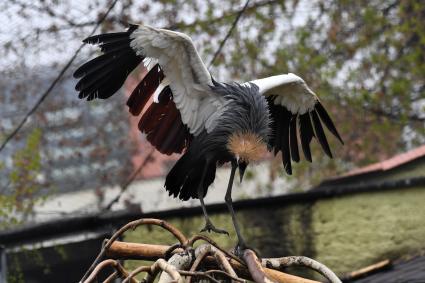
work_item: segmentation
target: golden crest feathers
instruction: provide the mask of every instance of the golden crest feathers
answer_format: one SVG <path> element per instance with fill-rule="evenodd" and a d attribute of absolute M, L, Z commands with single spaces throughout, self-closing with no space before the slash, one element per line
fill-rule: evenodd
<path fill-rule="evenodd" d="M 228 150 L 236 156 L 243 160 L 247 162 L 253 161 L 257 161 L 263 158 L 267 151 L 267 147 L 263 140 L 257 135 L 253 133 L 247 132 L 237 132 L 239 133 L 232 134 L 229 139 L 227 145 Z"/>

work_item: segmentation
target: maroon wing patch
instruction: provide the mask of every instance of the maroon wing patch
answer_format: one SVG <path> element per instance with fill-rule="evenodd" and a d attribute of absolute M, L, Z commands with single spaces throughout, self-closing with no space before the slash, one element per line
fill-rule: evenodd
<path fill-rule="evenodd" d="M 173 95 L 169 86 L 165 87 L 158 96 L 158 102 L 154 102 L 151 98 L 165 76 L 160 66 L 157 64 L 150 70 L 132 92 L 127 102 L 130 113 L 137 116 L 143 113 L 139 122 L 138 127 L 141 132 L 146 134 L 148 141 L 161 153 L 169 155 L 173 153 L 181 153 L 190 143 L 192 136 L 187 127 L 183 124 L 180 113 L 177 108 L 173 100 Z"/>

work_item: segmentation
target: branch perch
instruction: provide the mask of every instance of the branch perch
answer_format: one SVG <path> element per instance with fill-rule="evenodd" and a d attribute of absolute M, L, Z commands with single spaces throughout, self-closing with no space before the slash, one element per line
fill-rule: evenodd
<path fill-rule="evenodd" d="M 141 219 L 130 222 L 124 226 L 119 229 L 106 243 L 102 248 L 101 252 L 98 255 L 90 267 L 84 275 L 80 282 L 84 282 L 84 281 L 93 270 L 98 263 L 104 256 L 107 250 L 115 240 L 116 240 L 125 232 L 130 229 L 134 229 L 141 225 L 156 225 L 161 227 L 173 234 L 182 245 L 187 242 L 186 237 L 177 229 L 173 226 L 163 220 L 148 218 L 146 219 Z"/>
<path fill-rule="evenodd" d="M 248 249 L 243 252 L 243 257 L 246 263 L 247 263 L 248 269 L 253 278 L 255 282 L 260 283 L 272 283 L 276 282 L 268 277 L 265 272 L 261 264 L 261 262 L 253 251 Z"/>
<path fill-rule="evenodd" d="M 246 280 L 252 280 L 258 283 L 280 282 L 285 283 L 318 283 L 318 282 L 285 273 L 281 271 L 284 267 L 296 265 L 308 267 L 320 273 L 333 283 L 341 283 L 332 271 L 322 264 L 312 259 L 305 257 L 288 257 L 265 259 L 260 261 L 254 252 L 248 249 L 243 252 L 243 260 L 219 247 L 214 241 L 203 235 L 196 235 L 188 239 L 177 229 L 165 221 L 154 219 L 140 219 L 129 223 L 117 231 L 110 239 L 106 239 L 99 254 L 81 281 L 85 283 L 93 282 L 101 270 L 110 265 L 115 269 L 104 282 L 111 282 L 119 278 L 123 278 L 123 282 L 129 282 L 134 283 L 139 282 L 133 277 L 142 272 L 146 272 L 146 276 L 143 282 L 153 282 L 159 274 L 158 283 L 183 283 L 187 277 L 187 282 L 192 282 L 193 278 L 204 279 L 214 282 L 221 282 L 223 278 L 229 279 L 233 282 L 246 282 Z M 171 246 L 150 244 L 121 242 L 115 240 L 129 229 L 134 229 L 141 225 L 157 225 L 168 231 L 177 239 L 178 243 Z M 154 262 L 150 265 L 142 265 L 129 272 L 116 260 L 128 260 L 126 259 L 146 260 Z M 194 248 L 193 245 L 200 240 L 207 242 Z M 104 257 L 111 258 L 102 261 Z"/>
<path fill-rule="evenodd" d="M 105 267 L 110 266 L 117 270 L 110 276 L 105 280 L 111 280 L 110 278 L 113 274 L 115 278 L 118 275 L 123 278 L 127 277 L 129 273 L 128 273 L 120 263 L 116 261 L 111 259 L 106 259 L 108 260 L 103 261 L 96 266 L 93 271 L 90 275 L 84 282 L 85 283 L 89 283 L 94 281 L 101 270 L 103 270 Z M 132 279 L 131 283 L 137 283 L 137 281 L 133 280 Z"/>
<path fill-rule="evenodd" d="M 285 267 L 294 266 L 304 266 L 316 271 L 322 275 L 332 283 L 342 283 L 340 279 L 328 268 L 323 264 L 312 259 L 304 256 L 287 256 L 289 257 L 276 258 L 262 259 L 262 266 L 263 266 L 277 270 L 281 270 Z"/>

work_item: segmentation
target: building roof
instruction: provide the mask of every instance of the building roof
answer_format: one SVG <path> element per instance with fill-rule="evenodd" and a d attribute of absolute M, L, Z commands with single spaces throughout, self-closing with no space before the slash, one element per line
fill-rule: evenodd
<path fill-rule="evenodd" d="M 354 169 L 344 174 L 337 177 L 338 178 L 342 178 L 350 176 L 353 176 L 380 171 L 386 171 L 405 164 L 422 157 L 425 157 L 425 145 L 422 146 L 401 154 L 399 154 L 389 159 L 379 162 L 375 163 L 359 168 Z"/>
<path fill-rule="evenodd" d="M 404 153 L 396 155 L 388 159 L 362 167 L 351 170 L 344 174 L 329 178 L 323 181 L 316 189 L 321 189 L 333 186 L 341 187 L 351 183 L 371 183 L 376 175 L 374 174 L 387 174 L 391 170 L 398 168 L 400 168 L 405 165 L 411 164 L 416 161 L 425 159 L 425 145 L 423 145 L 414 149 Z M 382 181 L 378 179 L 374 180 L 378 183 Z"/>
<path fill-rule="evenodd" d="M 376 269 L 371 272 L 363 274 L 359 274 L 358 278 L 349 278 L 343 281 L 345 282 L 366 283 L 421 283 L 425 282 L 425 254 L 422 254 L 405 258 L 400 259 L 392 262 L 386 265 L 382 265 L 382 268 Z"/>
<path fill-rule="evenodd" d="M 362 167 L 354 169 L 343 174 L 328 179 L 323 182 L 326 183 L 362 175 L 367 174 L 387 171 L 411 162 L 418 159 L 425 157 L 425 144 L 421 146 L 404 153 L 399 154 L 385 160 Z M 156 151 L 151 155 L 154 157 L 152 161 L 147 164 L 137 179 L 146 179 L 164 176 L 170 163 L 174 163 L 178 158 L 179 155 L 175 154 L 169 156 L 163 155 Z M 139 148 L 143 149 L 144 153 L 142 153 L 133 158 L 134 167 L 137 168 L 144 160 L 146 156 L 150 151 L 152 147 L 147 140 L 143 139 L 139 141 Z M 137 120 L 132 122 L 132 131 L 134 135 L 140 136 L 140 133 L 137 128 Z"/>

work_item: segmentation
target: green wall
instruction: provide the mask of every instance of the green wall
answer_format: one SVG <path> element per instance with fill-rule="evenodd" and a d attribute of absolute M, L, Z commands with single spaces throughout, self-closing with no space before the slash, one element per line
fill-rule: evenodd
<path fill-rule="evenodd" d="M 393 258 L 408 253 L 413 253 L 425 248 L 425 188 L 412 188 L 393 191 L 360 194 L 337 198 L 318 201 L 314 206 L 313 219 L 312 223 L 314 234 L 314 245 L 317 259 L 328 265 L 338 272 L 345 272 L 360 268 L 386 258 Z"/>
<path fill-rule="evenodd" d="M 324 263 L 339 274 L 352 271 L 387 258 L 394 258 L 407 253 L 412 253 L 425 248 L 425 188 L 405 188 L 397 190 L 355 194 L 320 200 L 279 206 L 259 207 L 237 211 L 238 218 L 244 228 L 243 232 L 249 245 L 258 250 L 263 257 L 273 257 L 291 255 L 303 255 L 312 257 Z M 127 234 L 125 241 L 148 243 L 176 243 L 171 237 L 156 227 L 142 227 Z M 230 236 L 211 234 L 212 238 L 226 248 L 231 248 L 236 242 L 236 238 L 233 232 L 230 217 L 227 213 L 212 214 L 212 221 L 217 227 L 226 229 L 230 232 Z M 166 219 L 187 235 L 192 235 L 198 232 L 203 226 L 203 219 L 200 215 L 195 217 Z"/>

